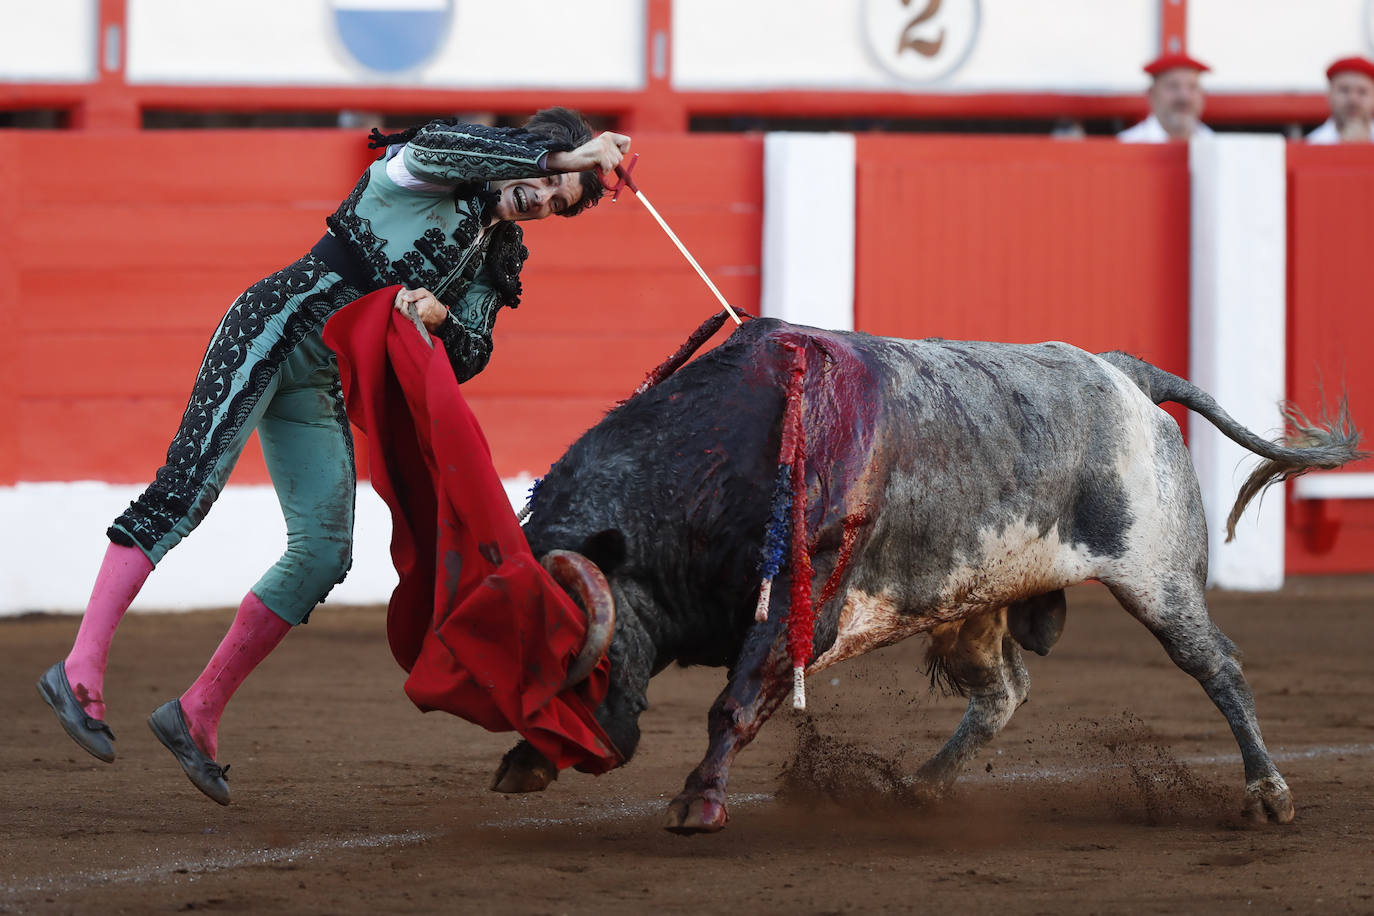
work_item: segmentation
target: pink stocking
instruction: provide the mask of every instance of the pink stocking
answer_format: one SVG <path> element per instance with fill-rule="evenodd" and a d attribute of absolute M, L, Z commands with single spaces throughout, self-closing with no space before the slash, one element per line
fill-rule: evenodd
<path fill-rule="evenodd" d="M 274 613 L 253 593 L 249 592 L 245 597 L 229 630 L 201 675 L 179 700 L 192 736 L 199 748 L 212 759 L 216 758 L 218 724 L 228 701 L 252 670 L 266 658 L 291 628 L 290 624 Z"/>
<path fill-rule="evenodd" d="M 65 661 L 66 675 L 76 697 L 88 715 L 103 720 L 106 712 L 103 697 L 103 685 L 110 648 L 115 631 L 124 614 L 153 569 L 153 565 L 140 549 L 111 543 L 107 550 L 73 646 Z"/>

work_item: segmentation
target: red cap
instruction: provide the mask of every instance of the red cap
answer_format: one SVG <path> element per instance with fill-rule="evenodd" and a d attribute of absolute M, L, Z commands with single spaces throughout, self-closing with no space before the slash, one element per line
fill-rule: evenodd
<path fill-rule="evenodd" d="M 1210 67 L 1195 59 L 1181 53 L 1173 53 L 1162 55 L 1144 66 L 1144 72 L 1152 76 L 1156 76 L 1171 69 L 1185 68 L 1194 70 L 1200 73 L 1210 71 Z"/>
<path fill-rule="evenodd" d="M 1374 62 L 1362 57 L 1356 56 L 1339 59 L 1331 64 L 1325 73 L 1329 81 L 1336 75 L 1343 72 L 1357 72 L 1374 79 Z"/>

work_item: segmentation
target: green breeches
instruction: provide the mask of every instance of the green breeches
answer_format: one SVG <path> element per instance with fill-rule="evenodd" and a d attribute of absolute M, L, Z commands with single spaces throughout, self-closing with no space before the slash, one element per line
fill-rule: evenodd
<path fill-rule="evenodd" d="M 308 257 L 259 284 L 235 302 L 211 340 L 183 420 L 154 483 L 117 519 L 109 531 L 112 540 L 140 547 L 154 565 L 202 522 L 223 488 L 251 433 L 257 429 L 266 465 L 287 525 L 286 552 L 251 589 L 269 609 L 293 625 L 301 622 L 350 569 L 356 478 L 352 441 L 334 358 L 318 333 L 326 317 L 356 294 L 338 284 L 338 276 Z"/>

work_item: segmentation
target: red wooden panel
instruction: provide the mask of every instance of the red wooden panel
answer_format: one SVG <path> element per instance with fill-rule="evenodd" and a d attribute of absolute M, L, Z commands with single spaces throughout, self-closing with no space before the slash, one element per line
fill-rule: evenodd
<path fill-rule="evenodd" d="M 199 131 L 118 134 L 26 133 L 23 144 L 0 138 L 3 166 L 39 176 L 29 183 L 4 182 L 0 195 L 22 195 L 6 210 L 17 215 L 0 226 L 0 284 L 0 305 L 16 334 L 1 336 L 0 421 L 20 434 L 0 442 L 0 479 L 146 481 L 161 461 L 210 334 L 232 299 L 248 285 L 303 253 L 324 229 L 324 221 L 370 158 L 357 131 Z M 492 367 L 466 389 L 477 403 L 502 474 L 541 470 L 719 306 L 637 201 L 628 196 L 602 203 L 586 217 L 527 225 L 531 250 L 522 309 L 502 315 Z M 731 300 L 751 312 L 758 308 L 762 195 L 762 139 L 726 137 L 649 137 L 635 146 L 644 155 L 635 177 Z M 233 478 L 241 483 L 266 480 L 255 444 Z M 18 309 L 18 301 L 48 306 Z"/>
<path fill-rule="evenodd" d="M 19 183 L 18 154 L 19 140 L 13 131 L 7 135 L 0 131 L 0 213 L 7 214 L 0 217 L 0 329 L 0 406 L 0 486 L 13 484 L 21 475 L 17 387 L 20 379 L 18 364 L 22 338 L 17 329 L 29 311 L 25 303 L 32 303 L 34 312 L 52 308 L 52 302 L 20 298 L 19 272 L 13 259 L 5 253 L 14 250 L 16 221 L 8 215 L 16 212 Z"/>
<path fill-rule="evenodd" d="M 193 206 L 282 202 L 284 193 L 298 205 L 332 209 L 351 190 L 353 182 L 378 152 L 368 150 L 364 131 L 302 130 L 194 130 L 118 133 L 25 132 L 29 159 L 41 167 L 27 170 L 21 200 L 26 204 L 84 207 L 93 201 L 140 205 L 181 204 Z"/>
<path fill-rule="evenodd" d="M 612 402 L 596 397 L 567 397 L 555 399 L 541 399 L 502 395 L 486 396 L 476 392 L 465 391 L 469 403 L 482 426 L 492 451 L 494 464 L 505 477 L 524 472 L 540 477 L 574 440 L 592 426 L 613 406 Z"/>
<path fill-rule="evenodd" d="M 1186 150 L 1167 146 L 1126 146 L 1111 141 L 1066 143 L 1041 139 L 868 137 L 858 139 L 856 322 L 862 330 L 897 336 L 1032 342 L 1056 338 L 1090 350 L 1125 349 L 1179 374 L 1187 371 L 1189 196 Z"/>
<path fill-rule="evenodd" d="M 19 402 L 20 462 L 23 480 L 55 481 L 74 480 L 100 480 L 115 483 L 148 483 L 164 460 L 167 446 L 178 425 L 185 407 L 185 391 L 173 397 L 145 398 L 26 398 Z M 231 480 L 235 483 L 260 483 L 268 480 L 255 435 L 249 442 Z"/>
<path fill-rule="evenodd" d="M 216 266 L 234 262 L 254 266 L 245 285 L 303 255 L 324 231 L 325 208 L 314 211 L 264 204 L 238 207 L 230 205 L 204 206 L 157 205 L 139 206 L 91 201 L 82 210 L 82 219 L 74 220 L 69 212 L 55 208 L 37 207 L 21 209 L 17 257 L 30 267 L 57 272 L 78 259 L 85 268 L 124 269 L 133 266 L 176 265 L 183 267 Z"/>
<path fill-rule="evenodd" d="M 718 301 L 685 262 L 681 270 L 648 269 L 639 265 L 585 270 L 546 269 L 532 264 L 522 276 L 524 290 L 523 303 L 515 312 L 503 312 L 497 327 L 498 336 L 518 328 L 554 333 L 612 332 L 618 328 L 686 337 L 688 330 L 720 310 Z M 760 299 L 760 273 L 757 265 L 742 265 L 733 270 L 719 269 L 709 271 L 711 278 L 732 305 L 753 311 Z M 596 311 L 591 315 L 569 303 L 591 304 Z"/>
<path fill-rule="evenodd" d="M 1313 415 L 1321 411 L 1323 399 L 1330 406 L 1343 388 L 1348 394 L 1355 424 L 1368 433 L 1374 426 L 1374 367 L 1369 344 L 1374 338 L 1374 309 L 1370 308 L 1369 256 L 1374 246 L 1374 148 L 1314 147 L 1291 143 L 1288 155 L 1289 187 L 1289 295 L 1288 398 Z M 1374 500 L 1289 501 L 1287 566 L 1290 574 L 1368 572 L 1374 555 Z M 1346 471 L 1372 471 L 1368 461 L 1346 467 Z"/>
<path fill-rule="evenodd" d="M 16 391 L 21 398 L 159 398 L 174 393 L 188 395 L 210 335 L 208 331 L 163 332 L 152 328 L 140 334 L 135 328 L 116 332 L 88 332 L 79 330 L 65 333 L 49 330 L 34 331 L 24 335 L 18 362 L 21 378 Z"/>
<path fill-rule="evenodd" d="M 695 277 L 695 273 L 645 210 L 633 202 L 622 201 L 614 206 L 625 208 L 607 213 L 600 212 L 608 203 L 590 211 L 584 222 L 559 227 L 537 226 L 527 231 L 527 245 L 531 251 L 530 265 L 556 269 L 585 268 L 590 265 L 660 269 Z M 722 268 L 740 265 L 745 253 L 761 245 L 762 210 L 747 212 L 693 208 L 683 209 L 654 202 L 656 208 L 700 264 L 712 276 Z"/>
<path fill-rule="evenodd" d="M 63 325 L 85 331 L 127 331 L 131 328 L 196 332 L 205 341 L 237 294 L 271 268 L 252 272 L 248 265 L 185 266 L 165 264 L 101 268 L 80 264 L 62 268 L 59 281 L 51 269 L 17 269 L 18 297 L 24 301 L 39 302 L 58 294 L 75 312 Z M 55 319 L 47 309 L 24 309 L 18 315 L 18 327 L 25 332 L 52 330 Z"/>
<path fill-rule="evenodd" d="M 1189 310 L 1189 183 L 1185 147 L 1166 145 L 1123 145 L 1113 141 L 1062 142 L 1041 138 L 1013 138 L 860 136 L 857 141 L 856 260 L 856 327 L 869 332 L 909 338 L 936 337 L 1026 342 L 1061 340 L 1091 351 L 1123 349 L 1179 375 L 1187 375 Z M 1185 412 L 1171 404 L 1168 411 L 1180 422 Z"/>
<path fill-rule="evenodd" d="M 499 393 L 505 396 L 521 396 L 535 399 L 600 397 L 608 404 L 629 394 L 649 370 L 664 360 L 676 345 L 665 345 L 664 335 L 634 335 L 598 333 L 593 329 L 588 333 L 577 335 L 528 334 L 503 336 L 487 369 L 465 387 L 474 394 Z"/>

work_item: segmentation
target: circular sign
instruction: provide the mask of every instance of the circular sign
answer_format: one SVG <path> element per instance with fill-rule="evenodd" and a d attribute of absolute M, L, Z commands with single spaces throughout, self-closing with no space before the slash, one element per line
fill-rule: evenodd
<path fill-rule="evenodd" d="M 908 82 L 927 83 L 939 80 L 954 72 L 963 64 L 975 45 L 980 23 L 980 0 L 863 0 L 862 27 L 869 52 L 879 66 L 893 76 Z"/>
<path fill-rule="evenodd" d="M 398 75 L 416 70 L 434 56 L 448 37 L 453 16 L 453 0 L 329 0 L 328 7 L 331 13 L 337 37 L 343 49 L 355 64 L 379 74 Z"/>

